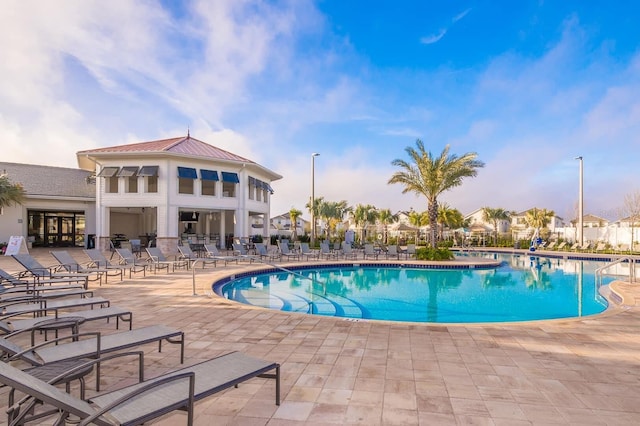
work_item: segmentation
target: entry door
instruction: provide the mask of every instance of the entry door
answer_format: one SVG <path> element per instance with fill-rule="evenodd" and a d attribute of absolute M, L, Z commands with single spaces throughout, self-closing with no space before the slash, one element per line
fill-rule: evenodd
<path fill-rule="evenodd" d="M 48 246 L 73 246 L 75 243 L 74 222 L 73 217 L 66 217 L 48 216 L 44 219 L 46 224 L 45 231 L 45 240 Z"/>

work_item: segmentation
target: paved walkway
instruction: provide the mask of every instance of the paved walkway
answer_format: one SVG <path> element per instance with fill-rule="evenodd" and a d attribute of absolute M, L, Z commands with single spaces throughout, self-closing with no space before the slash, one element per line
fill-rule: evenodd
<path fill-rule="evenodd" d="M 134 313 L 134 328 L 159 323 L 181 329 L 186 333 L 186 362 L 191 364 L 235 349 L 282 364 L 282 405 L 274 406 L 274 381 L 258 378 L 196 404 L 196 425 L 311 425 L 334 424 L 392 425 L 640 425 L 640 292 L 636 286 L 619 283 L 620 290 L 628 293 L 623 305 L 588 319 L 552 321 L 507 325 L 435 325 L 346 320 L 269 311 L 237 304 L 211 295 L 210 283 L 219 277 L 254 266 L 228 266 L 196 270 L 195 281 L 190 270 L 135 278 L 101 285 L 91 284 L 97 294 L 112 300 L 112 305 L 130 308 Z M 156 345 L 145 346 L 145 361 L 148 378 L 179 366 L 179 351 L 170 344 L 159 354 Z M 104 388 L 131 383 L 136 367 L 127 363 L 103 366 Z M 186 417 L 182 412 L 163 417 L 157 424 L 167 425 L 184 424 Z M 116 331 L 114 323 L 84 323 L 82 330 Z M 11 258 L 0 258 L 0 267 L 13 272 L 22 269 Z M 30 251 L 46 265 L 55 263 L 46 250 Z M 5 412 L 6 388 L 0 393 L 1 412 Z M 84 254 L 75 248 L 71 253 L 79 260 Z M 89 394 L 95 392 L 92 380 L 88 380 Z"/>

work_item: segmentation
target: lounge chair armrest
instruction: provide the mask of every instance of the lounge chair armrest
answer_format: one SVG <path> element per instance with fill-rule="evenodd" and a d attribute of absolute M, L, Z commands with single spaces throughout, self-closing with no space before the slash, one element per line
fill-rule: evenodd
<path fill-rule="evenodd" d="M 97 348 L 96 353 L 99 354 L 100 348 L 100 340 L 101 332 L 86 332 L 84 333 L 72 334 L 51 340 L 45 341 L 31 347 L 25 349 L 8 358 L 9 361 L 20 359 L 21 356 L 26 353 L 45 346 L 58 343 L 62 341 L 80 337 L 85 336 L 94 336 L 98 339 L 96 339 Z M 5 338 L 16 335 L 16 334 L 27 331 L 30 331 L 38 327 L 31 327 L 31 328 L 20 330 L 3 337 Z"/>
<path fill-rule="evenodd" d="M 55 318 L 57 318 L 58 313 L 57 309 L 34 308 L 33 310 L 23 311 L 17 312 L 10 314 L 4 314 L 0 315 L 0 320 L 6 320 L 18 316 L 31 313 L 36 314 L 42 314 L 43 321 L 47 319 L 51 319 L 53 317 L 47 317 L 46 314 L 51 311 L 55 312 Z M 38 315 L 34 315 L 34 317 L 36 316 Z"/>
<path fill-rule="evenodd" d="M 175 381 L 187 379 L 189 380 L 188 410 L 191 416 L 194 410 L 193 409 L 195 386 L 195 372 L 184 372 L 186 373 L 174 374 L 176 375 L 170 374 L 153 381 L 123 396 L 107 406 L 103 407 L 91 416 L 84 419 L 78 424 L 82 426 L 88 425 L 94 422 L 94 420 L 116 407 L 127 402 L 132 398 L 151 391 L 161 386 Z"/>
<path fill-rule="evenodd" d="M 114 359 L 126 356 L 137 356 L 138 358 L 139 369 L 138 373 L 140 382 L 144 381 L 144 351 L 132 351 L 126 352 L 115 353 L 107 355 L 103 355 L 98 358 L 89 360 L 88 361 L 69 369 L 48 381 L 48 383 L 55 385 L 62 379 L 80 370 L 93 365 Z"/>

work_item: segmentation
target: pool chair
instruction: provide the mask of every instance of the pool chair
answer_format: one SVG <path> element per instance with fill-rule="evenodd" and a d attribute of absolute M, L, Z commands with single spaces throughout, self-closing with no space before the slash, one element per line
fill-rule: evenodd
<path fill-rule="evenodd" d="M 560 251 L 564 249 L 566 247 L 567 243 L 563 241 L 563 242 L 560 243 L 555 250 Z"/>
<path fill-rule="evenodd" d="M 552 242 L 551 242 L 544 247 L 544 250 L 553 250 L 555 248 L 556 244 L 556 242 L 554 241 Z"/>
<path fill-rule="evenodd" d="M 396 245 L 390 245 L 387 247 L 386 258 L 388 259 L 392 258 L 400 260 L 400 254 L 398 250 L 398 246 Z"/>
<path fill-rule="evenodd" d="M 251 263 L 255 260 L 260 260 L 259 256 L 253 255 L 248 253 L 248 251 L 244 245 L 237 243 L 232 243 L 232 244 L 234 256 L 235 254 L 239 259 L 240 260 L 248 261 Z"/>
<path fill-rule="evenodd" d="M 298 260 L 300 259 L 300 255 L 299 253 L 295 253 L 289 250 L 288 243 L 282 242 L 278 242 L 278 246 L 279 252 L 282 258 Z"/>
<path fill-rule="evenodd" d="M 377 260 L 378 258 L 378 254 L 375 250 L 373 244 L 364 244 L 364 259 L 373 259 Z"/>
<path fill-rule="evenodd" d="M 17 335 L 31 330 L 27 329 L 16 332 L 9 335 L 0 337 L 0 349 L 3 353 L 3 358 L 7 361 L 21 360 L 35 366 L 39 366 L 58 361 L 94 357 L 151 343 L 158 343 L 159 352 L 161 352 L 163 341 L 180 345 L 180 363 L 184 363 L 184 335 L 182 331 L 170 328 L 163 325 L 155 325 L 106 335 L 99 332 L 81 332 L 77 334 L 73 334 L 43 342 L 31 347 L 22 347 L 10 339 Z"/>
<path fill-rule="evenodd" d="M 300 242 L 300 251 L 301 255 L 305 257 L 307 261 L 308 260 L 313 259 L 318 260 L 320 257 L 320 251 L 316 250 L 311 250 L 309 246 L 309 243 L 304 242 Z"/>
<path fill-rule="evenodd" d="M 35 310 L 56 310 L 83 307 L 106 307 L 110 306 L 109 300 L 102 297 L 87 297 L 55 298 L 39 297 L 37 298 L 32 297 L 28 298 L 23 298 L 0 302 L 0 311 L 2 315 L 7 315 L 28 312 Z"/>
<path fill-rule="evenodd" d="M 129 323 L 129 329 L 132 330 L 132 312 L 128 310 L 116 307 L 105 307 L 101 308 L 78 311 L 59 312 L 58 310 L 38 309 L 31 311 L 22 312 L 15 314 L 0 316 L 0 331 L 9 334 L 18 331 L 27 329 L 36 328 L 38 324 L 43 324 L 47 322 L 69 320 L 83 323 L 88 321 L 109 320 L 115 317 L 116 323 L 116 329 L 119 329 L 120 321 Z M 23 318 L 24 314 L 32 316 L 31 318 Z M 40 316 L 32 317 L 35 315 L 45 315 L 47 316 Z M 46 315 L 53 312 L 54 315 Z"/>
<path fill-rule="evenodd" d="M 205 244 L 204 247 L 206 252 L 206 256 L 209 258 L 224 262 L 225 266 L 226 266 L 228 262 L 234 262 L 238 263 L 238 257 L 231 255 L 224 255 L 220 252 L 215 244 Z"/>
<path fill-rule="evenodd" d="M 36 299 L 50 299 L 70 297 L 89 297 L 93 296 L 93 291 L 84 289 L 83 287 L 74 287 L 58 289 L 56 287 L 46 286 L 39 286 L 45 289 L 35 288 L 16 288 L 4 289 L 6 288 L 0 284 L 0 303 L 7 303 L 17 301 L 30 301 Z"/>
<path fill-rule="evenodd" d="M 38 291 L 56 291 L 81 288 L 84 289 L 83 285 L 77 282 L 77 279 L 73 278 L 69 280 L 65 278 L 44 280 L 32 279 L 24 276 L 20 277 L 17 276 L 0 269 L 0 292 L 7 294 L 13 292 Z"/>
<path fill-rule="evenodd" d="M 279 252 L 271 250 L 272 251 L 268 250 L 264 243 L 255 243 L 255 248 L 257 252 L 257 256 L 259 256 L 261 260 L 265 260 L 269 261 L 280 260 L 281 256 Z"/>
<path fill-rule="evenodd" d="M 182 246 L 178 246 L 178 250 L 180 254 L 178 259 L 187 262 L 187 267 L 189 268 L 199 262 L 202 264 L 202 268 L 204 269 L 206 265 L 210 265 L 213 264 L 214 268 L 217 264 L 217 260 L 213 258 L 202 257 L 198 257 L 191 249 L 189 245 L 184 245 Z"/>
<path fill-rule="evenodd" d="M 55 272 L 56 266 L 52 267 L 45 267 L 29 254 L 13 254 L 12 257 L 26 269 L 20 276 L 25 276 L 27 275 L 35 277 L 39 280 L 59 279 L 61 278 L 70 279 L 74 279 L 78 282 L 82 282 L 85 288 L 87 288 L 90 274 L 65 272 Z"/>
<path fill-rule="evenodd" d="M 153 267 L 155 272 L 158 269 L 167 269 L 167 273 L 170 267 L 172 268 L 172 272 L 175 272 L 176 268 L 182 268 L 189 269 L 189 261 L 184 259 L 178 259 L 172 260 L 167 258 L 158 247 L 148 247 L 145 249 L 149 257 L 148 261 Z"/>
<path fill-rule="evenodd" d="M 411 257 L 414 257 L 415 259 L 416 251 L 416 245 L 414 244 L 408 244 L 405 252 L 405 256 L 407 259 Z"/>
<path fill-rule="evenodd" d="M 72 257 L 68 251 L 64 250 L 56 250 L 49 253 L 59 262 L 59 266 L 58 270 L 64 270 L 73 273 L 85 273 L 90 275 L 95 273 L 96 277 L 94 280 L 99 280 L 100 286 L 102 283 L 103 276 L 106 284 L 109 276 L 119 276 L 121 281 L 123 278 L 123 271 L 120 269 L 114 269 L 91 267 L 81 265 Z"/>
<path fill-rule="evenodd" d="M 358 256 L 357 252 L 353 250 L 350 244 L 346 242 L 342 242 L 342 249 L 340 255 L 341 256 L 345 259 L 352 259 L 354 260 L 358 258 Z"/>
<path fill-rule="evenodd" d="M 133 273 L 143 272 L 143 276 L 146 276 L 146 271 L 150 265 L 143 261 L 138 259 L 129 249 L 123 248 L 117 248 L 116 251 L 119 257 L 119 265 L 121 265 L 125 268 L 129 270 L 129 278 L 131 278 Z"/>
<path fill-rule="evenodd" d="M 176 410 L 183 410 L 187 412 L 186 425 L 194 425 L 194 403 L 207 397 L 256 377 L 275 379 L 275 404 L 280 405 L 280 364 L 251 357 L 237 351 L 218 357 L 113 391 L 92 396 L 86 401 L 69 394 L 8 364 L 0 363 L 0 381 L 7 386 L 28 396 L 11 406 L 8 412 L 8 419 L 10 424 L 23 424 L 34 420 L 34 408 L 41 403 L 56 409 L 45 414 L 54 413 L 58 415 L 57 424 L 63 424 L 70 415 L 82 425 L 88 424 L 109 425 L 135 425 L 149 422 Z"/>
<path fill-rule="evenodd" d="M 332 251 L 329 245 L 329 243 L 324 242 L 320 244 L 320 257 L 324 259 L 336 259 L 337 255 Z"/>

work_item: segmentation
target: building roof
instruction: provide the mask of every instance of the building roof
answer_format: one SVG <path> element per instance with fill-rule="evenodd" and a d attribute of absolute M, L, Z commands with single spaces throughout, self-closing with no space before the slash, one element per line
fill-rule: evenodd
<path fill-rule="evenodd" d="M 61 197 L 76 197 L 94 200 L 96 191 L 95 182 L 89 178 L 92 173 L 85 170 L 28 164 L 0 162 L 0 173 L 6 173 L 9 180 L 13 183 L 18 183 L 22 185 L 26 193 L 27 197 L 48 197 L 52 198 Z"/>
<path fill-rule="evenodd" d="M 214 146 L 194 138 L 189 135 L 185 137 L 181 137 L 145 142 L 101 148 L 79 151 L 76 156 L 97 156 L 101 154 L 142 153 L 167 153 L 180 154 L 190 156 L 204 157 L 213 159 L 235 161 L 246 163 L 254 163 L 253 161 Z"/>

